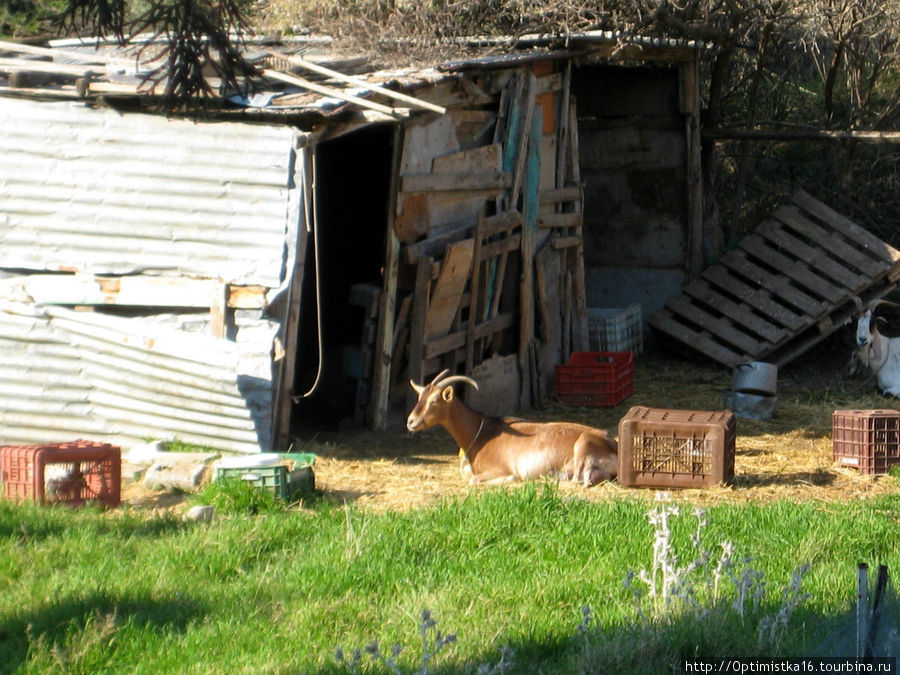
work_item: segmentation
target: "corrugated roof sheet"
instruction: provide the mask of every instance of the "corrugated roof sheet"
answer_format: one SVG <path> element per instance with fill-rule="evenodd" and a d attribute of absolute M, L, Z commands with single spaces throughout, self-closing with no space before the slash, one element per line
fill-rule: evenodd
<path fill-rule="evenodd" d="M 0 97 L 0 146 L 4 156 L 0 166 L 0 267 L 37 270 L 74 270 L 95 273 L 125 273 L 153 269 L 218 278 L 229 282 L 277 287 L 282 283 L 293 174 L 294 131 L 285 127 L 230 123 L 197 123 L 151 115 L 124 115 L 111 110 L 97 110 L 75 103 L 43 103 Z"/>

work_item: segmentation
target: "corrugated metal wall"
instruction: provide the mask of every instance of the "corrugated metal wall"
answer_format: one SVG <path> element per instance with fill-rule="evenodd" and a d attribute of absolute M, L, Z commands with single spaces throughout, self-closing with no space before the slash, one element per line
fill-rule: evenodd
<path fill-rule="evenodd" d="M 254 452 L 271 446 L 271 380 L 251 374 L 254 347 L 206 335 L 188 333 L 173 326 L 162 325 L 158 319 L 114 317 L 92 312 L 78 312 L 59 307 L 7 304 L 0 315 L 0 442 L 6 444 L 70 441 L 79 438 L 100 439 L 127 445 L 149 437 L 179 440 L 231 451 Z"/>
<path fill-rule="evenodd" d="M 292 180 L 293 134 L 291 128 L 230 123 L 201 124 L 151 115 L 128 114 L 71 103 L 46 103 L 0 97 L 0 267 L 121 274 L 150 269 L 170 270 L 246 284 L 279 287 L 283 272 L 288 193 Z"/>
<path fill-rule="evenodd" d="M 0 97 L 0 278 L 30 273 L 88 272 L 95 274 L 144 274 L 216 279 L 227 283 L 285 289 L 297 246 L 302 185 L 295 185 L 295 132 L 287 127 L 168 120 L 163 117 Z M 213 336 L 208 314 L 150 306 L 109 313 L 27 302 L 0 301 L 0 444 L 72 441 L 81 437 L 127 445 L 147 438 L 174 439 L 225 450 L 251 452 L 271 449 L 276 381 L 273 362 L 281 318 L 256 309 L 231 313 L 231 340 Z"/>

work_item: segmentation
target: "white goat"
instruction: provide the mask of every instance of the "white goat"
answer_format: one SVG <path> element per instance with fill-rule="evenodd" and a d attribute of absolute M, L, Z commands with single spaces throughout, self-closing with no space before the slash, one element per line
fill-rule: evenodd
<path fill-rule="evenodd" d="M 562 422 L 537 423 L 518 419 L 489 417 L 468 407 L 455 395 L 452 384 L 456 382 L 466 383 L 478 389 L 477 383 L 469 377 L 457 375 L 444 378 L 448 371 L 444 370 L 430 384 L 422 386 L 409 382 L 418 395 L 418 401 L 408 416 L 407 427 L 411 432 L 419 432 L 437 425 L 443 426 L 454 438 L 464 456 L 462 469 L 471 471 L 470 483 L 524 480 L 555 474 L 567 480 L 581 482 L 587 487 L 615 477 L 617 473 L 617 443 L 604 431 L 576 423 Z"/>
<path fill-rule="evenodd" d="M 871 308 L 862 313 L 857 322 L 857 340 L 859 360 L 864 367 L 868 367 L 876 377 L 878 385 L 884 395 L 900 397 L 900 338 L 889 338 L 879 333 Z"/>

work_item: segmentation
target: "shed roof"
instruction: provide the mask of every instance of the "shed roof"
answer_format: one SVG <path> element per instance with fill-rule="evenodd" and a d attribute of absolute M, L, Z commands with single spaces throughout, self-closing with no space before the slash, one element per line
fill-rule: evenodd
<path fill-rule="evenodd" d="M 251 96 L 228 94 L 222 98 L 220 114 L 269 120 L 280 119 L 307 129 L 327 121 L 402 119 L 416 110 L 431 109 L 442 101 L 439 85 L 456 81 L 471 71 L 484 71 L 518 66 L 535 60 L 581 58 L 682 61 L 706 45 L 696 41 L 636 36 L 610 31 L 591 31 L 561 35 L 526 35 L 515 37 L 469 37 L 452 40 L 452 49 L 475 55 L 425 66 L 379 68 L 363 55 L 337 52 L 329 36 L 309 36 L 285 41 L 261 38 L 249 39 L 243 43 L 246 59 L 264 70 Z M 126 47 L 110 41 L 77 38 L 48 41 L 44 47 L 0 41 L 0 94 L 53 99 L 80 99 L 114 101 L 118 104 L 156 93 L 147 77 L 159 64 L 159 52 L 149 36 L 137 36 Z M 207 78 L 214 91 L 219 83 L 213 78 Z M 406 94 L 406 98 L 389 93 Z"/>

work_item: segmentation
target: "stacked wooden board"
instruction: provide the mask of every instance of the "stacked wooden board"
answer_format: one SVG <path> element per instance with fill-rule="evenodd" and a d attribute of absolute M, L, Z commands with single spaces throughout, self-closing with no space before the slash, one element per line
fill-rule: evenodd
<path fill-rule="evenodd" d="M 900 276 L 900 252 L 858 225 L 803 191 L 798 191 L 787 204 L 780 206 L 749 235 L 683 289 L 683 294 L 671 299 L 647 321 L 657 334 L 728 367 L 750 360 L 761 360 L 783 366 L 853 319 L 861 307 L 884 296 L 896 287 Z"/>

